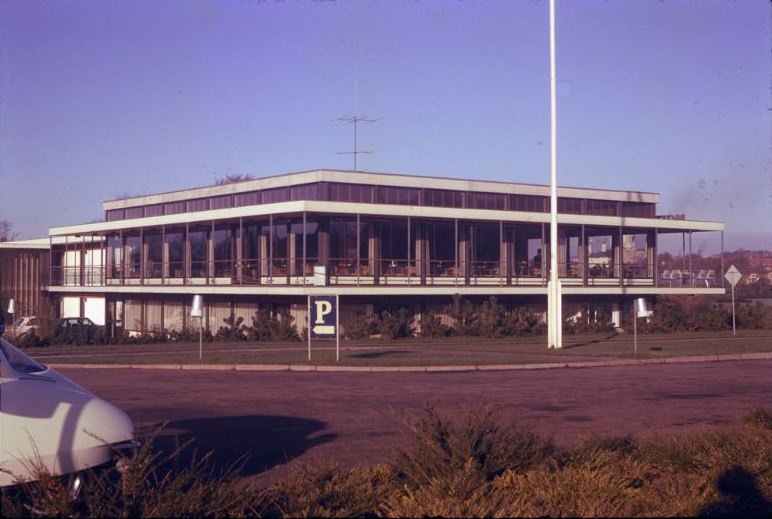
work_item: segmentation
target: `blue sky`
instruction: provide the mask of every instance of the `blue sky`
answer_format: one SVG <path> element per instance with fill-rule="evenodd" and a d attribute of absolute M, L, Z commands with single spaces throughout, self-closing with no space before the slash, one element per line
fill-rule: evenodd
<path fill-rule="evenodd" d="M 49 227 L 100 220 L 102 200 L 206 185 L 231 174 L 265 176 L 317 168 L 351 168 L 352 132 L 352 128 L 334 119 L 355 114 L 354 84 L 358 93 L 358 115 L 383 119 L 360 127 L 358 149 L 374 152 L 358 158 L 362 170 L 547 184 L 549 180 L 549 91 L 548 2 L 544 0 L 133 1 L 1 0 L 0 17 L 0 220 L 10 220 L 23 239 L 45 236 Z M 560 185 L 661 192 L 660 213 L 686 213 L 688 218 L 727 222 L 726 248 L 772 249 L 771 10 L 768 0 L 557 0 L 558 180 Z"/>

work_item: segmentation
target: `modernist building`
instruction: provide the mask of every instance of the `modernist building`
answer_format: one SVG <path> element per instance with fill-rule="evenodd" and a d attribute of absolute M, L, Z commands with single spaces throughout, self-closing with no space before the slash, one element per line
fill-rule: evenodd
<path fill-rule="evenodd" d="M 51 229 L 48 291 L 62 314 L 89 312 L 114 332 L 169 330 L 187 327 L 193 294 L 205 296 L 207 325 L 215 331 L 228 316 L 243 317 L 248 324 L 259 305 L 290 309 L 300 330 L 305 326 L 307 295 L 338 294 L 341 299 L 341 322 L 358 312 L 376 313 L 403 307 L 416 315 L 432 310 L 442 314 L 456 295 L 478 301 L 495 295 L 500 302 L 545 312 L 549 259 L 549 186 L 332 170 L 316 170 L 208 187 L 103 202 L 105 221 Z M 724 288 L 715 271 L 692 269 L 690 265 L 664 270 L 656 262 L 659 241 L 676 234 L 689 249 L 694 233 L 710 233 L 723 243 L 723 223 L 657 217 L 658 193 L 559 187 L 559 268 L 565 313 L 587 312 L 603 306 L 618 323 L 621 309 L 636 297 L 652 298 L 660 294 L 723 294 Z"/>

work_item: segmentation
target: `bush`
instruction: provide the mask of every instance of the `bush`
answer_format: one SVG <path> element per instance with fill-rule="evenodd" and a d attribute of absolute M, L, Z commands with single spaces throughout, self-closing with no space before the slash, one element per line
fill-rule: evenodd
<path fill-rule="evenodd" d="M 241 317 L 236 318 L 236 317 L 232 315 L 227 318 L 223 319 L 224 325 L 219 328 L 215 337 L 217 340 L 239 341 L 246 340 L 248 336 L 247 326 L 243 324 L 244 319 Z"/>
<path fill-rule="evenodd" d="M 353 318 L 344 324 L 345 337 L 351 339 L 359 339 L 368 338 L 377 332 L 377 324 L 373 316 L 360 313 L 356 313 Z"/>
<path fill-rule="evenodd" d="M 723 517 L 769 517 L 772 512 L 772 431 L 768 409 L 756 409 L 745 419 L 750 427 L 737 427 L 669 438 L 592 437 L 563 452 L 533 433 L 503 422 L 500 409 L 485 404 L 450 415 L 442 415 L 430 406 L 418 421 L 406 420 L 409 443 L 386 463 L 347 469 L 339 467 L 304 468 L 266 489 L 257 489 L 238 480 L 239 463 L 220 473 L 212 468 L 211 455 L 197 457 L 188 444 L 166 453 L 154 449 L 152 437 L 145 442 L 122 477 L 113 469 L 86 473 L 85 491 L 74 501 L 67 494 L 66 478 L 56 478 L 41 474 L 40 481 L 1 489 L 3 517 L 59 516 L 64 517 L 187 517 L 255 516 L 268 517 L 508 517 L 547 516 L 606 517 L 676 516 Z"/>
<path fill-rule="evenodd" d="M 407 338 L 413 336 L 413 320 L 405 308 L 400 308 L 395 316 L 385 310 L 382 314 L 379 328 L 382 339 L 392 339 Z"/>
<path fill-rule="evenodd" d="M 15 345 L 22 349 L 27 348 L 31 348 L 46 347 L 50 345 L 50 339 L 47 337 L 42 337 L 38 336 L 34 329 L 29 331 L 30 332 L 24 334 L 21 338 L 19 338 L 15 341 Z"/>
<path fill-rule="evenodd" d="M 294 323 L 294 319 L 290 314 L 288 310 L 283 310 L 276 313 L 271 313 L 267 307 L 261 307 L 252 318 L 252 326 L 245 328 L 248 340 L 265 341 L 270 341 L 274 340 L 279 341 L 300 340 L 297 329 Z"/>
<path fill-rule="evenodd" d="M 535 434 L 519 429 L 513 424 L 500 427 L 501 409 L 488 405 L 480 405 L 472 409 L 459 412 L 449 417 L 441 415 L 433 407 L 427 407 L 423 418 L 416 422 L 405 421 L 411 434 L 412 446 L 396 455 L 393 464 L 402 483 L 414 489 L 441 479 L 452 478 L 460 472 L 476 472 L 483 481 L 489 481 L 506 470 L 525 471 L 557 452 L 551 441 L 543 441 Z"/>
<path fill-rule="evenodd" d="M 420 329 L 419 333 L 420 337 L 428 338 L 443 337 L 450 335 L 451 329 L 443 323 L 441 319 L 434 311 L 430 311 L 421 315 L 420 324 Z"/>
<path fill-rule="evenodd" d="M 318 469 L 306 467 L 293 474 L 287 481 L 280 482 L 266 493 L 261 505 L 257 510 L 259 516 L 264 517 L 371 517 L 379 515 L 381 504 L 386 500 L 394 485 L 393 472 L 388 465 L 377 465 L 352 469 L 347 471 L 335 465 Z"/>

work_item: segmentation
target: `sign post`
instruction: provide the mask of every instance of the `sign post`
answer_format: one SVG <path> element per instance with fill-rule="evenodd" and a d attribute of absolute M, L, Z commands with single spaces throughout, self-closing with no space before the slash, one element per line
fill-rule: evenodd
<path fill-rule="evenodd" d="M 308 354 L 309 362 L 311 359 L 311 339 L 336 339 L 336 362 L 339 362 L 340 354 L 339 319 L 339 296 L 335 295 L 327 295 L 323 296 L 308 296 L 309 321 L 308 322 Z"/>
<path fill-rule="evenodd" d="M 634 337 L 634 354 L 637 355 L 637 321 L 639 317 L 648 317 L 648 311 L 645 298 L 638 298 L 634 300 L 633 309 Z"/>
<path fill-rule="evenodd" d="M 735 287 L 742 277 L 742 273 L 733 265 L 731 265 L 725 274 L 725 279 L 730 283 L 732 292 L 732 312 L 733 334 L 733 338 L 736 334 L 736 325 L 735 302 Z"/>
<path fill-rule="evenodd" d="M 203 326 L 203 297 L 200 295 L 194 295 L 190 315 L 192 317 L 199 317 L 199 360 L 202 361 L 202 348 Z"/>

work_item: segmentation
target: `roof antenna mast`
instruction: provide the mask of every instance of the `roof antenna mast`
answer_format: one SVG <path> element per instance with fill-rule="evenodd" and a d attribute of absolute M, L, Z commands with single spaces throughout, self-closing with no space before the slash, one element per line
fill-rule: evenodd
<path fill-rule="evenodd" d="M 366 116 L 358 116 L 358 82 L 355 80 L 354 87 L 354 94 L 355 108 L 353 116 L 345 116 L 335 119 L 336 122 L 349 124 L 353 124 L 353 151 L 347 152 L 337 152 L 340 154 L 344 154 L 353 155 L 353 170 L 358 172 L 357 165 L 357 156 L 360 154 L 370 154 L 374 151 L 362 151 L 357 148 L 357 129 L 359 123 L 370 124 L 378 121 L 383 118 L 381 117 L 373 119 Z"/>

